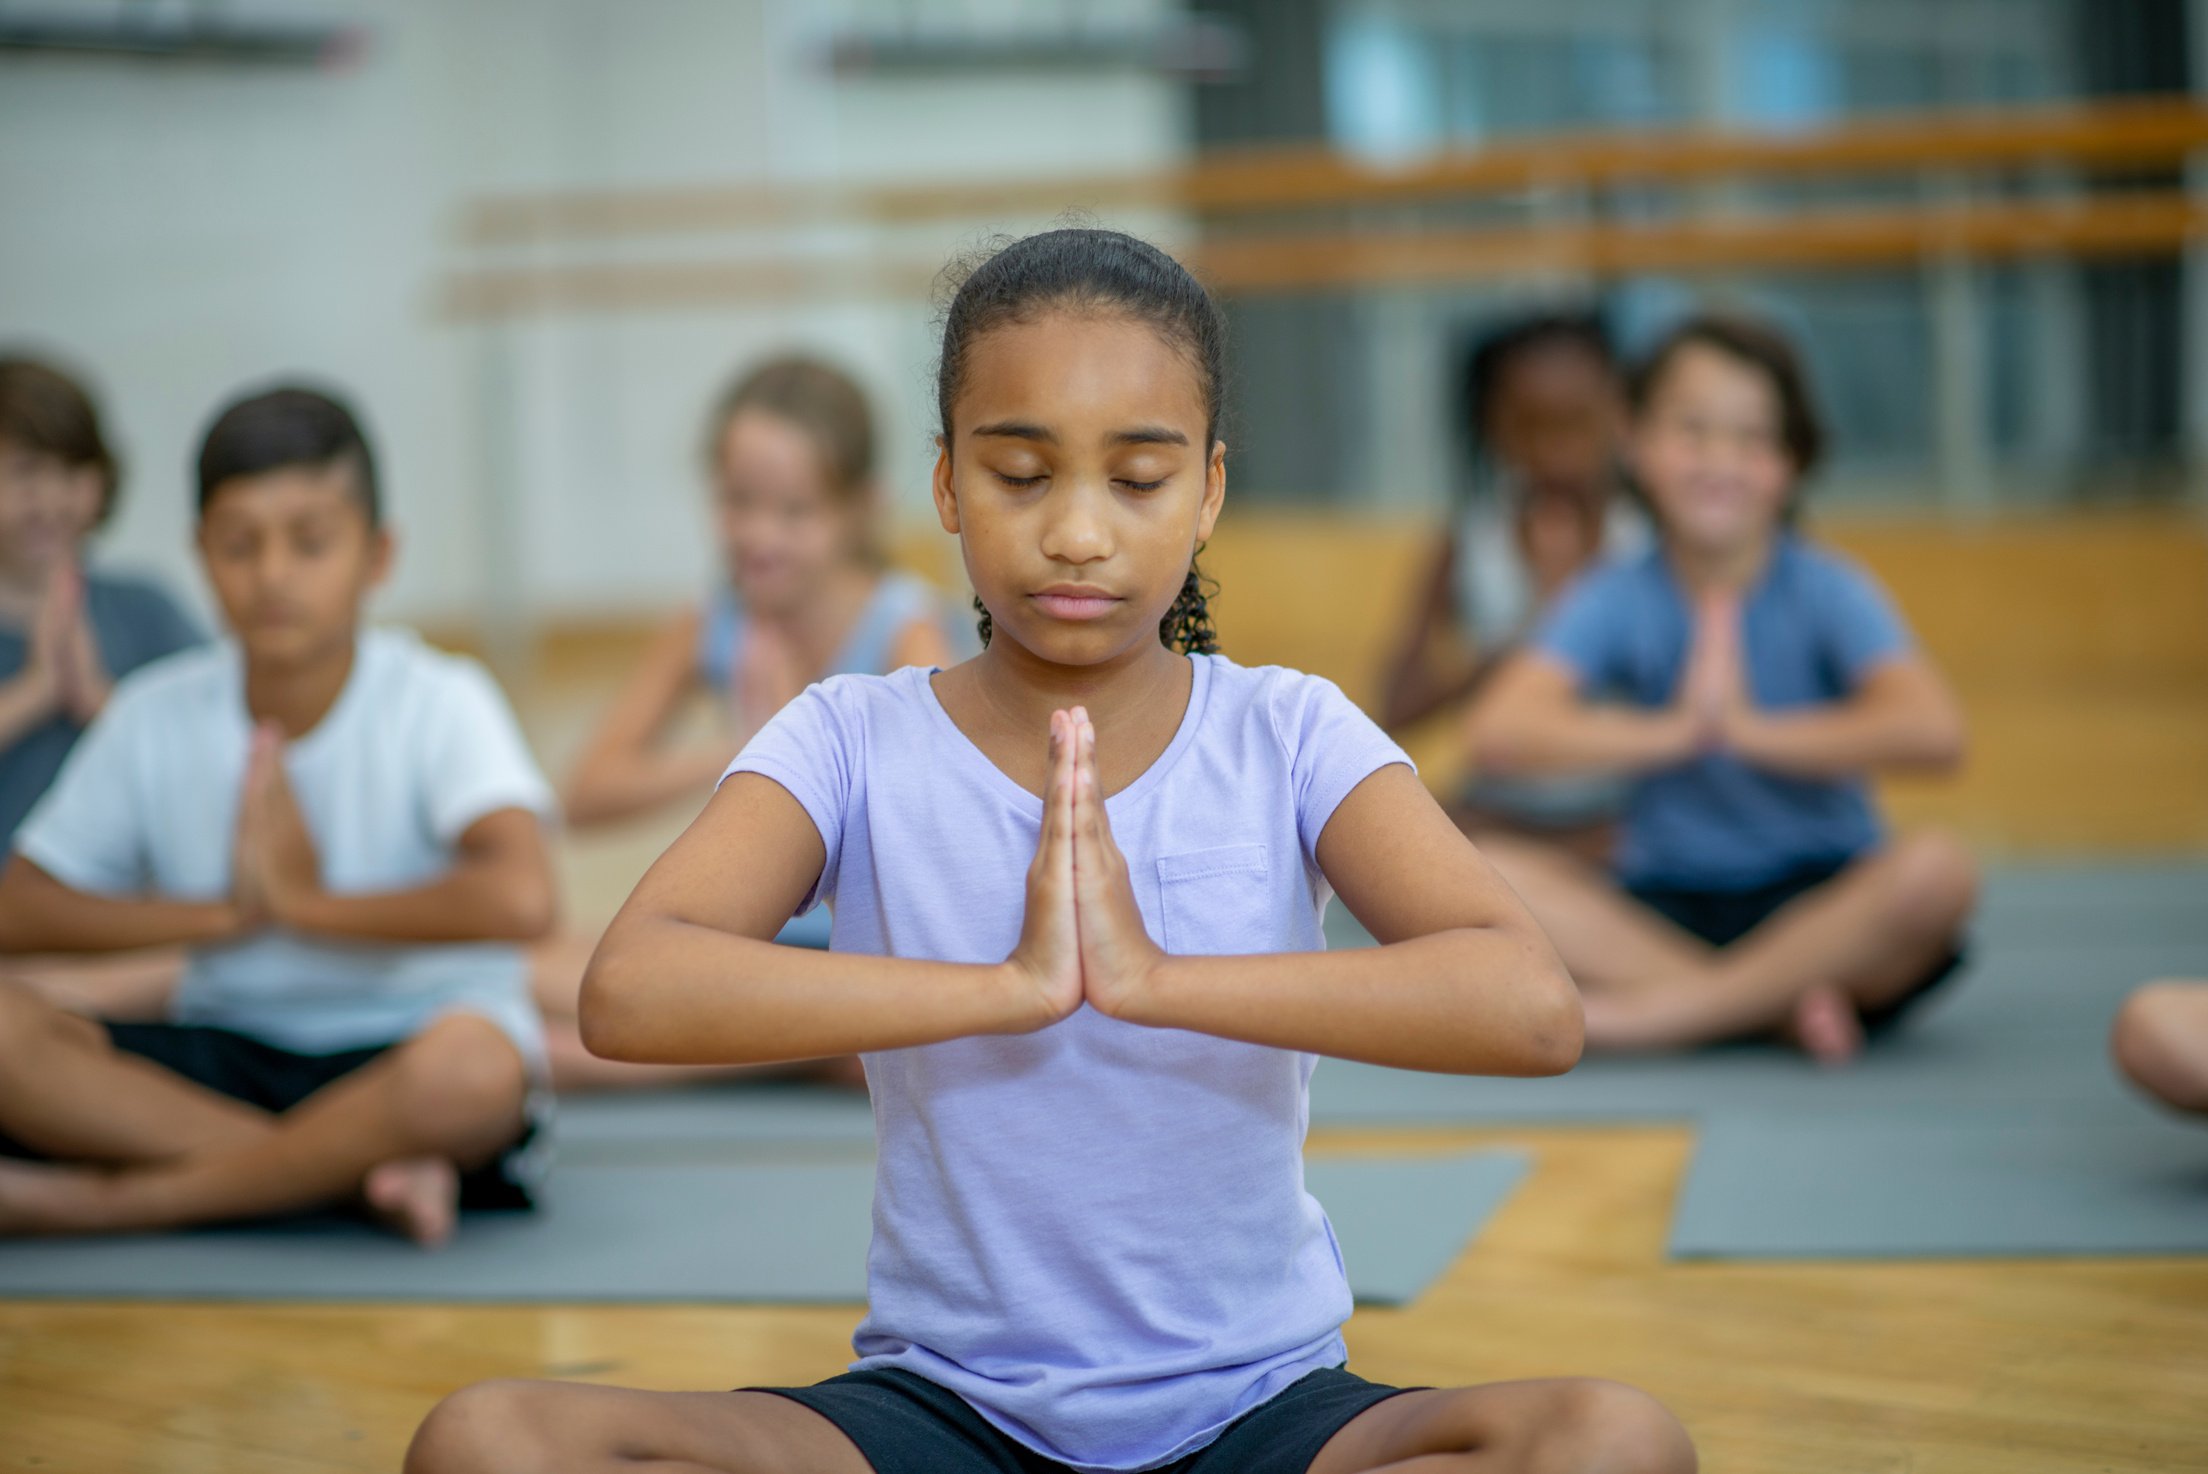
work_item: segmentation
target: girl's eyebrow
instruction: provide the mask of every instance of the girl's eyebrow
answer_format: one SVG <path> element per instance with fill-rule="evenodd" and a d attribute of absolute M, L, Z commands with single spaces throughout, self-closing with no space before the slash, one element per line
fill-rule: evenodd
<path fill-rule="evenodd" d="M 1033 422 L 1006 420 L 976 427 L 971 433 L 978 438 L 1012 438 L 1054 445 L 1058 443 L 1058 436 L 1047 427 Z M 1141 444 L 1164 444 L 1186 446 L 1190 443 L 1186 433 L 1170 427 L 1152 425 L 1133 427 L 1112 432 L 1105 438 L 1112 445 Z"/>
<path fill-rule="evenodd" d="M 1049 429 L 1033 422 L 1007 420 L 976 427 L 971 433 L 978 438 L 996 437 L 1021 439 L 1051 444 L 1057 444 L 1057 436 Z"/>
<path fill-rule="evenodd" d="M 1165 444 L 1186 446 L 1190 443 L 1186 434 L 1174 428 L 1159 426 L 1142 426 L 1113 432 L 1107 439 L 1111 444 Z"/>

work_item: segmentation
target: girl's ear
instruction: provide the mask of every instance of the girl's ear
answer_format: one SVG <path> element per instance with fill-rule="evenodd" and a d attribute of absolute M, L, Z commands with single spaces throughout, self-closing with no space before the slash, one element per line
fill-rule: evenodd
<path fill-rule="evenodd" d="M 1214 442 L 1206 467 L 1205 483 L 1199 510 L 1199 519 L 1196 541 L 1200 544 L 1209 540 L 1222 509 L 1226 489 L 1225 444 L 1223 440 Z"/>
<path fill-rule="evenodd" d="M 931 489 L 941 525 L 946 532 L 956 536 L 961 531 L 958 508 L 952 481 L 951 458 L 947 443 L 942 436 L 937 436 L 938 455 L 931 481 Z"/>

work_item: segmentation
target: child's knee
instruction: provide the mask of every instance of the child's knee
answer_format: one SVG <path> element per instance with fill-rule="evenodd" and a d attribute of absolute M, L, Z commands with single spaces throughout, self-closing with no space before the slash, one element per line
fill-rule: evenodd
<path fill-rule="evenodd" d="M 2141 1088 L 2181 1110 L 2208 1112 L 2208 986 L 2165 981 L 2146 985 L 2132 992 L 2119 1011 L 2111 1032 L 2110 1050 L 2120 1070 Z M 2186 1036 L 2194 1031 L 2203 1036 L 2186 1048 Z"/>
<path fill-rule="evenodd" d="M 527 1092 L 527 1068 L 515 1044 L 495 1025 L 475 1015 L 453 1014 L 440 1019 L 405 1044 L 398 1056 L 395 1083 L 400 1109 L 411 1133 L 430 1146 L 449 1138 L 472 1139 L 490 1125 L 518 1118 Z"/>
<path fill-rule="evenodd" d="M 1601 1379 L 1576 1379 L 1559 1387 L 1559 1405 L 1545 1441 L 1549 1446 L 1533 1462 L 1534 1468 L 1628 1474 L 1693 1474 L 1698 1462 L 1693 1443 L 1680 1421 L 1656 1398 L 1630 1385 Z"/>
<path fill-rule="evenodd" d="M 1977 861 L 1959 839 L 1944 830 L 1926 830 L 1909 835 L 1894 846 L 1889 858 L 1889 903 L 1898 924 L 1929 936 L 1947 936 L 1960 929 L 1975 907 L 1980 882 Z"/>
<path fill-rule="evenodd" d="M 545 1466 L 538 1425 L 530 1410 L 537 1396 L 531 1384 L 516 1380 L 480 1382 L 448 1395 L 434 1407 L 415 1434 L 405 1457 L 404 1474 L 499 1474 L 503 1471 L 535 1470 Z"/>

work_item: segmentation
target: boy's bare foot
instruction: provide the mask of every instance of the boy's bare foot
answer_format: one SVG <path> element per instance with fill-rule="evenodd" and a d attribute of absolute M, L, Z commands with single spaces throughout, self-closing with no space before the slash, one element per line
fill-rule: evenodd
<path fill-rule="evenodd" d="M 101 1169 L 73 1165 L 0 1159 L 0 1238 L 88 1232 L 99 1229 L 98 1200 L 109 1174 Z"/>
<path fill-rule="evenodd" d="M 371 1210 L 384 1224 L 424 1248 L 437 1248 L 450 1239 L 456 1224 L 459 1185 L 457 1167 L 447 1158 L 427 1156 L 386 1161 L 371 1169 L 363 1183 L 363 1196 Z"/>
<path fill-rule="evenodd" d="M 1863 1049 L 1864 1038 L 1859 1018 L 1853 1004 L 1839 991 L 1820 987 L 1805 994 L 1796 1002 L 1787 1031 L 1788 1037 L 1821 1065 L 1836 1067 L 1850 1063 Z"/>

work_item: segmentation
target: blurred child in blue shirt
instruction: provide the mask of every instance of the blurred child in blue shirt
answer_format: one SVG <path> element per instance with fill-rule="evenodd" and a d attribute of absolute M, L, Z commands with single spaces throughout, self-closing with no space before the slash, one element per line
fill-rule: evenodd
<path fill-rule="evenodd" d="M 1830 1064 L 1843 1061 L 1958 963 L 1957 940 L 1975 898 L 1975 867 L 1958 842 L 1933 832 L 1892 839 L 1883 831 L 1866 780 L 1876 770 L 1952 768 L 1965 741 L 1958 706 L 1878 584 L 1863 570 L 1798 531 L 1799 487 L 1819 458 L 1822 434 L 1798 359 L 1783 338 L 1752 322 L 1704 316 L 1673 331 L 1634 378 L 1633 471 L 1659 525 L 1658 547 L 1585 575 L 1555 606 L 1525 652 L 1500 674 L 1472 717 L 1480 761 L 1508 772 L 1625 773 L 1635 779 L 1612 875 L 1499 835 L 1483 846 L 1528 901 L 1584 989 L 1591 1046 L 1652 1050 L 1777 1032 Z"/>

